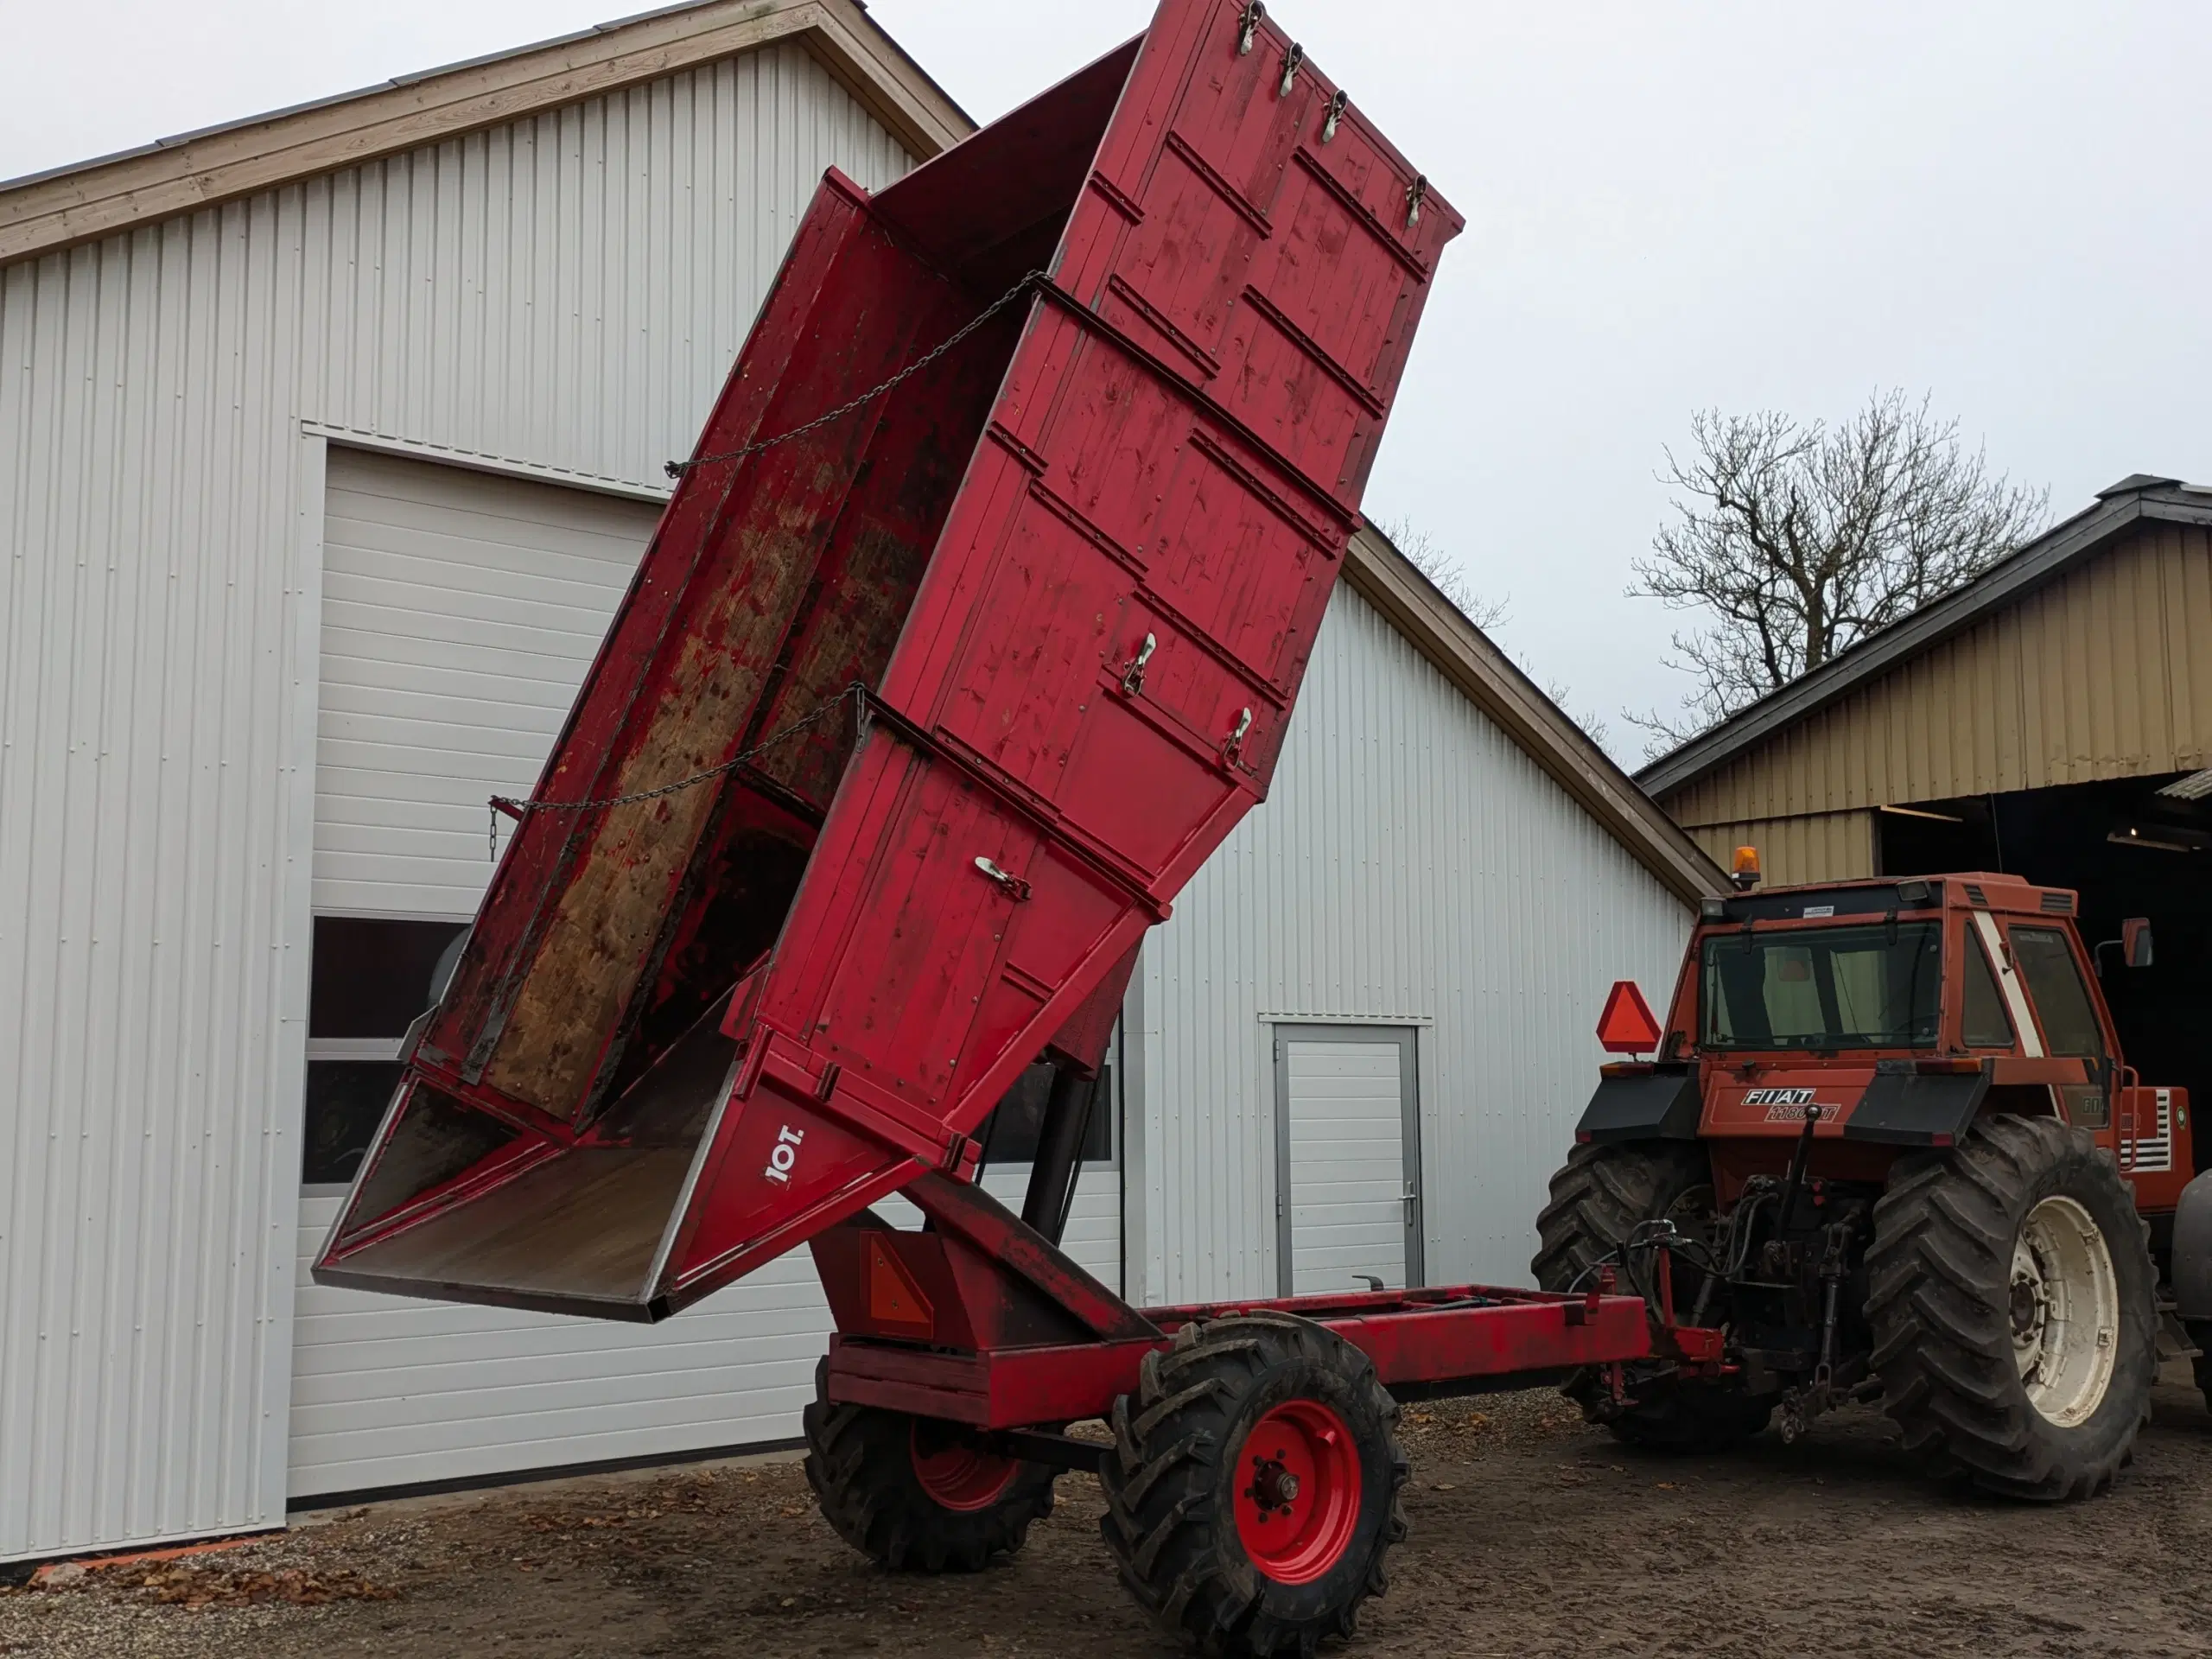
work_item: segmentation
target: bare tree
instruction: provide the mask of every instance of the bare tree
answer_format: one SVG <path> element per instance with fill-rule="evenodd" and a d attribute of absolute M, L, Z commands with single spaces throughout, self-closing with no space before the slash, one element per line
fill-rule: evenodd
<path fill-rule="evenodd" d="M 1956 426 L 1895 391 L 1878 392 L 1859 412 L 1836 428 L 1770 412 L 1732 416 L 1710 410 L 1692 417 L 1693 455 L 1666 454 L 1676 519 L 1659 530 L 1649 555 L 1637 561 L 1630 595 L 1657 598 L 1672 609 L 1705 612 L 1704 626 L 1673 635 L 1674 665 L 1697 679 L 1683 720 L 1656 713 L 1627 717 L 1652 735 L 1654 753 L 1679 744 L 1979 575 L 2044 524 L 2049 491 L 2030 491 L 1988 472 L 1982 452 L 1965 450 Z"/>
<path fill-rule="evenodd" d="M 1577 709 L 1572 689 L 1563 681 L 1554 677 L 1545 683 L 1543 689 L 1548 698 L 1595 744 L 1602 749 L 1608 747 L 1611 732 L 1609 722 L 1592 711 Z"/>
<path fill-rule="evenodd" d="M 1479 595 L 1464 571 L 1426 531 L 1402 517 L 1389 521 L 1376 520 L 1376 527 L 1475 626 L 1487 633 L 1503 626 L 1510 618 L 1510 598 L 1491 600 Z"/>
<path fill-rule="evenodd" d="M 1465 616 L 1503 652 L 1504 643 L 1496 637 L 1510 620 L 1510 597 L 1487 600 L 1477 592 L 1465 573 L 1427 532 L 1402 517 L 1377 524 L 1386 537 Z M 1607 721 L 1590 713 L 1579 711 L 1572 706 L 1572 690 L 1555 677 L 1544 684 L 1544 694 L 1594 742 L 1604 747 L 1611 733 Z"/>

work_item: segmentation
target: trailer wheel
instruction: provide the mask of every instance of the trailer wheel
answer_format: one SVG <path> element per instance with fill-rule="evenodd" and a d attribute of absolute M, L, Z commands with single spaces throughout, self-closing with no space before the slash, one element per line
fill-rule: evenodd
<path fill-rule="evenodd" d="M 1285 1313 L 1257 1312 L 1180 1327 L 1171 1347 L 1146 1357 L 1136 1395 L 1120 1397 L 1112 1414 L 1115 1446 L 1102 1462 L 1109 1511 L 1100 1524 L 1124 1582 L 1161 1626 L 1230 1659 L 1313 1654 L 1321 1638 L 1353 1635 L 1361 1603 L 1387 1590 L 1386 1554 L 1407 1533 L 1400 1495 L 1410 1466 L 1394 1434 L 1399 1411 L 1361 1351 L 1318 1325 Z"/>
<path fill-rule="evenodd" d="M 1586 1289 L 1589 1273 L 1615 1253 L 1637 1224 L 1667 1217 L 1691 1233 L 1711 1221 L 1713 1207 L 1710 1156 L 1700 1142 L 1653 1141 L 1579 1145 L 1551 1182 L 1549 1201 L 1538 1218 L 1539 1247 L 1531 1266 L 1540 1287 L 1557 1294 Z M 1625 1401 L 1616 1402 L 1605 1374 L 1587 1370 L 1571 1377 L 1562 1391 L 1623 1442 L 1655 1450 L 1700 1454 L 1719 1452 L 1764 1430 L 1771 1414 L 1772 1401 L 1750 1395 L 1738 1382 L 1679 1381 L 1671 1374 L 1634 1364 L 1624 1367 Z M 1697 1282 L 1683 1275 L 1675 1283 L 1678 1307 L 1687 1311 L 1697 1297 Z"/>
<path fill-rule="evenodd" d="M 2051 1119 L 2004 1116 L 1980 1120 L 1954 1150 L 1900 1160 L 1876 1209 L 1867 1315 L 1874 1333 L 1873 1367 L 1909 1447 L 1966 1472 L 1977 1485 L 2001 1495 L 2047 1501 L 2093 1495 L 2110 1485 L 2147 1418 L 2157 1361 L 2154 1278 L 2145 1228 L 2113 1160 L 2087 1134 Z"/>
<path fill-rule="evenodd" d="M 991 1453 L 948 1425 L 894 1411 L 830 1402 L 826 1396 L 826 1358 L 817 1369 L 817 1400 L 804 1411 L 806 1474 L 824 1517 L 844 1541 L 892 1571 L 977 1572 L 997 1554 L 1010 1554 L 1022 1548 L 1030 1524 L 1051 1512 L 1054 1469 Z"/>

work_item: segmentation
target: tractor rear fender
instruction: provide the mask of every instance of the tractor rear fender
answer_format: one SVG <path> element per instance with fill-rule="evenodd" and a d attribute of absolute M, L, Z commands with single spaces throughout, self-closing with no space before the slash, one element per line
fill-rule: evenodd
<path fill-rule="evenodd" d="M 1991 1091 L 1991 1070 L 1986 1065 L 1974 1072 L 1925 1073 L 1910 1060 L 1878 1061 L 1874 1077 L 1842 1123 L 1842 1138 L 1896 1145 L 1921 1147 L 1955 1145 L 1982 1109 Z"/>
<path fill-rule="evenodd" d="M 2212 1320 L 2212 1171 L 2195 1177 L 2181 1193 L 2173 1224 L 2171 1276 L 2177 1315 L 2185 1321 Z"/>
<path fill-rule="evenodd" d="M 1702 1103 L 1698 1065 L 1690 1063 L 1607 1069 L 1576 1128 L 1577 1142 L 1606 1143 L 1656 1139 L 1690 1141 L 1698 1140 Z"/>

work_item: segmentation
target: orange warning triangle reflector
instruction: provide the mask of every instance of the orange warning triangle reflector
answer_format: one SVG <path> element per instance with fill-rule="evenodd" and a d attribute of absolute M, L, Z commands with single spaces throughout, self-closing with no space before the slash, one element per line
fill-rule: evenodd
<path fill-rule="evenodd" d="M 868 1287 L 871 1318 L 884 1324 L 912 1327 L 926 1334 L 934 1330 L 933 1309 L 904 1265 L 880 1237 L 869 1237 Z"/>
<path fill-rule="evenodd" d="M 1662 1036 L 1661 1028 L 1637 984 L 1625 979 L 1612 985 L 1598 1024 L 1597 1034 L 1601 1046 L 1610 1052 L 1637 1054 L 1656 1049 Z"/>

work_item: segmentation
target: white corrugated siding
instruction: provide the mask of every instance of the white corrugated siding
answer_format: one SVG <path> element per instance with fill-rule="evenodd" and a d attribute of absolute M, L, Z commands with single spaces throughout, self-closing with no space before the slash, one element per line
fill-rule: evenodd
<path fill-rule="evenodd" d="M 687 450 L 821 172 L 834 163 L 871 188 L 899 175 L 909 158 L 802 48 L 790 45 L 0 270 L 0 1560 L 281 1522 L 299 1203 L 297 1132 L 307 988 L 323 442 L 302 422 L 601 480 L 655 484 L 662 459 Z"/>
<path fill-rule="evenodd" d="M 1669 994 L 1690 918 L 1686 908 L 1356 594 L 1340 585 L 1325 621 L 1270 795 L 1191 883 L 1147 946 L 1131 1020 L 1132 1280 L 1147 1300 L 1173 1301 L 1267 1295 L 1277 1283 L 1272 1018 L 1420 1027 L 1417 1039 L 1427 1280 L 1526 1283 L 1535 1217 L 1603 1059 L 1591 1033 L 1611 982 L 1634 976 L 1656 1001 Z"/>

